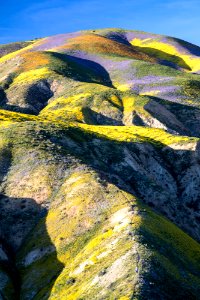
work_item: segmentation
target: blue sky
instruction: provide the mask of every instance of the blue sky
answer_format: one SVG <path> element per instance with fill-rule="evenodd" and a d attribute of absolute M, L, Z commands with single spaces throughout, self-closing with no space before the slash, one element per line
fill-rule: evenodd
<path fill-rule="evenodd" d="M 133 29 L 164 34 L 181 38 L 196 44 L 200 46 L 200 0 L 168 0 L 164 1 L 152 0 L 67 0 L 51 0 L 47 1 L 31 0 L 2 0 L 1 7 L 0 30 L 0 43 L 9 43 L 7 42 L 26 40 L 38 37 L 43 37 L 56 34 L 76 31 L 86 29 L 113 27 L 118 27 L 128 29 Z"/>

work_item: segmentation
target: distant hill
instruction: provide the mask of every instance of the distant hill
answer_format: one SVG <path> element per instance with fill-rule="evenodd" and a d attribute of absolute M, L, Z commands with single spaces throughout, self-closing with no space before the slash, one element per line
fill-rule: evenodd
<path fill-rule="evenodd" d="M 200 106 L 200 47 L 179 39 L 139 31 L 111 28 L 62 34 L 31 41 L 0 45 L 0 300 L 87 300 L 200 299 Z"/>

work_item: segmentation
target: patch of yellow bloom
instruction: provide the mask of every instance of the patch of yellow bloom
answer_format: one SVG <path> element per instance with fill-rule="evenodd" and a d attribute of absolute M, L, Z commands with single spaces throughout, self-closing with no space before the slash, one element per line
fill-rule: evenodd
<path fill-rule="evenodd" d="M 3 125 L 5 125 L 5 122 L 17 122 L 28 121 L 32 121 L 37 120 L 37 117 L 35 116 L 21 113 L 15 112 L 10 111 L 1 109 L 0 112 L 0 122 L 3 122 Z"/>
<path fill-rule="evenodd" d="M 19 50 L 15 51 L 3 56 L 3 57 L 0 58 L 0 63 L 3 63 L 15 57 L 20 54 L 27 52 L 27 50 L 30 50 L 33 46 L 33 44 L 30 45 Z"/>
<path fill-rule="evenodd" d="M 115 86 L 116 86 L 118 90 L 124 92 L 122 91 L 126 91 L 130 90 L 130 85 L 126 84 L 116 84 L 115 82 Z"/>
<path fill-rule="evenodd" d="M 184 136 L 178 136 L 172 135 L 168 133 L 161 129 L 144 127 L 140 126 L 102 126 L 82 124 L 77 124 L 77 127 L 81 127 L 85 131 L 89 133 L 93 133 L 100 137 L 104 137 L 108 139 L 113 140 L 120 142 L 143 142 L 160 143 L 164 145 L 169 145 L 177 143 L 187 143 L 193 141 L 193 142 L 199 140 L 195 138 L 191 138 Z"/>
<path fill-rule="evenodd" d="M 39 80 L 45 78 L 46 78 L 51 75 L 52 75 L 52 71 L 51 71 L 46 67 L 44 67 L 39 69 L 27 71 L 22 73 L 14 79 L 13 85 L 14 84 L 18 84 L 31 81 Z"/>
<path fill-rule="evenodd" d="M 148 91 L 140 93 L 140 95 L 147 96 L 155 96 L 159 94 L 161 92 L 158 90 L 150 90 L 152 91 Z"/>
<path fill-rule="evenodd" d="M 113 94 L 110 98 L 110 100 L 113 104 L 118 106 L 121 107 L 121 102 L 118 96 L 114 95 Z"/>
<path fill-rule="evenodd" d="M 179 52 L 177 48 L 174 46 L 160 41 L 156 41 L 150 38 L 144 39 L 144 40 L 136 38 L 132 40 L 131 43 L 133 46 L 142 47 L 146 47 L 162 51 L 170 55 L 178 56 L 180 58 L 190 67 L 192 72 L 196 72 L 200 70 L 200 58 L 196 56 L 187 54 L 183 54 Z"/>

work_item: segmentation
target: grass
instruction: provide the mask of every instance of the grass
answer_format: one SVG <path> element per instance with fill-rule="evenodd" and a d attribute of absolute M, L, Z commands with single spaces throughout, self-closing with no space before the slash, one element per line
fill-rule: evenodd
<path fill-rule="evenodd" d="M 8 62 L 12 74 L 10 82 L 5 88 L 1 101 L 6 97 L 7 110 L 0 108 L 0 158 L 2 190 L 12 201 L 30 200 L 40 209 L 36 222 L 33 226 L 21 219 L 19 212 L 15 219 L 15 226 L 21 224 L 22 244 L 17 251 L 16 260 L 22 280 L 21 299 L 70 299 L 115 299 L 126 300 L 137 299 L 172 298 L 177 294 L 178 299 L 194 299 L 198 297 L 200 284 L 200 247 L 198 243 L 174 224 L 135 197 L 136 192 L 145 201 L 152 204 L 155 209 L 170 208 L 171 196 L 162 184 L 165 179 L 177 185 L 183 173 L 176 175 L 176 167 L 186 170 L 185 161 L 189 167 L 195 163 L 195 150 L 190 149 L 199 142 L 199 138 L 172 134 L 162 129 L 131 125 L 127 126 L 106 125 L 109 118 L 114 122 L 137 113 L 145 118 L 153 117 L 144 108 L 152 99 L 170 110 L 176 116 L 180 116 L 183 111 L 179 104 L 151 97 L 140 96 L 130 90 L 130 85 L 124 75 L 121 69 L 112 71 L 114 63 L 131 60 L 129 72 L 139 79 L 149 75 L 168 77 L 172 77 L 167 84 L 178 85 L 188 100 L 198 102 L 199 80 L 195 75 L 157 64 L 158 60 L 153 58 L 153 50 L 146 54 L 130 45 L 117 42 L 101 35 L 108 35 L 110 30 L 99 30 L 97 34 L 90 32 L 69 40 L 62 46 L 49 51 L 41 51 L 29 52 L 34 45 L 40 45 L 41 39 L 22 49 L 4 56 L 0 59 L 4 72 Z M 16 93 L 15 87 L 27 87 L 44 79 L 47 80 L 54 94 L 37 116 L 11 111 L 10 96 L 10 88 Z M 134 40 L 133 44 L 140 48 L 149 47 L 181 58 L 195 71 L 194 60 L 179 53 L 171 46 L 157 42 Z M 84 51 L 99 58 L 103 63 L 72 57 L 72 50 L 77 53 Z M 43 254 L 50 245 L 53 251 L 37 257 L 29 266 L 24 266 L 24 259 L 36 250 Z M 173 203 L 175 210 L 179 200 L 174 194 Z M 108 72 L 106 65 L 108 61 L 113 62 Z M 9 297 L 9 282 L 4 291 Z M 116 30 L 120 34 L 126 34 L 125 30 Z M 162 150 L 166 147 L 172 148 L 167 152 Z M 174 58 L 173 62 L 177 64 L 181 61 Z M 163 52 L 159 59 L 166 58 Z M 184 104 L 182 109 L 190 111 Z M 148 202 L 143 194 L 149 195 Z M 190 221 L 192 217 L 188 212 L 187 216 Z"/>
<path fill-rule="evenodd" d="M 51 71 L 47 68 L 46 67 L 42 68 L 34 70 L 24 72 L 15 78 L 13 82 L 14 86 L 16 84 L 23 84 L 27 82 L 31 82 L 40 80 L 50 76 L 53 75 Z"/>
<path fill-rule="evenodd" d="M 132 195 L 120 190 L 115 186 L 108 183 L 104 186 L 97 180 L 98 174 L 87 167 L 75 171 L 71 168 L 71 174 L 67 174 L 60 182 L 60 186 L 54 196 L 51 208 L 46 218 L 42 219 L 34 230 L 30 232 L 23 246 L 20 251 L 18 259 L 19 265 L 24 256 L 33 249 L 44 248 L 48 245 L 54 244 L 56 252 L 49 254 L 26 268 L 20 266 L 23 283 L 23 295 L 28 295 L 31 291 L 36 293 L 35 299 L 66 299 L 66 295 L 70 299 L 93 299 L 97 294 L 109 299 L 110 295 L 117 298 L 124 297 L 131 299 L 132 294 L 140 295 L 142 287 L 138 284 L 136 271 L 137 263 L 137 256 L 135 252 L 126 260 L 126 264 L 122 263 L 121 258 L 135 248 L 142 259 L 148 262 L 146 267 L 139 266 L 143 275 L 153 282 L 152 275 L 148 268 L 155 265 L 156 272 L 162 271 L 162 276 L 168 280 L 170 286 L 175 277 L 177 286 L 181 286 L 181 269 L 186 270 L 189 278 L 186 283 L 186 290 L 192 286 L 192 292 L 196 293 L 192 280 L 199 285 L 197 277 L 199 245 L 175 226 L 164 218 L 155 214 L 149 209 L 138 202 Z M 23 195 L 18 193 L 18 195 L 25 197 L 35 192 L 34 188 L 44 188 L 40 183 L 44 180 L 48 186 L 53 184 L 55 190 L 55 181 L 46 181 L 46 172 L 55 173 L 54 168 L 50 172 L 48 158 L 52 151 L 50 147 L 44 147 L 49 137 L 66 137 L 72 129 L 79 129 L 79 137 L 89 144 L 89 139 L 105 139 L 109 141 L 126 142 L 134 142 L 155 141 L 163 144 L 178 143 L 186 143 L 192 140 L 186 137 L 173 136 L 161 130 L 132 126 L 91 126 L 84 124 L 65 124 L 57 121 L 54 126 L 52 122 L 39 122 L 26 120 L 14 124 L 17 135 L 11 129 L 10 133 L 14 135 L 13 144 L 13 164 L 17 165 L 20 170 L 22 166 L 30 165 L 31 175 L 27 190 L 23 188 Z M 35 152 L 40 150 L 41 160 L 37 169 L 34 165 L 34 160 L 30 160 L 29 150 Z M 108 275 L 114 267 L 116 262 L 121 264 L 121 275 L 116 275 L 112 281 Z M 109 284 L 113 285 L 113 290 L 107 287 L 103 279 L 104 275 Z M 35 138 L 44 149 L 38 148 L 33 142 Z M 131 234 L 127 236 L 127 232 L 133 232 L 136 240 L 131 240 Z M 135 214 L 131 214 L 131 205 L 135 207 Z M 166 249 L 165 253 L 160 254 L 160 248 Z M 13 175 L 18 176 L 19 172 L 14 171 Z M 108 247 L 113 243 L 112 250 Z M 26 158 L 23 153 L 26 148 Z M 30 290 L 30 284 L 35 287 Z M 77 168 L 76 163 L 72 168 Z M 65 153 L 61 151 L 63 158 Z"/>
<path fill-rule="evenodd" d="M 170 43 L 165 43 L 160 41 L 152 40 L 154 39 L 149 39 L 141 40 L 137 38 L 136 38 L 131 41 L 131 43 L 132 45 L 143 48 L 147 47 L 151 49 L 154 49 L 162 51 L 164 55 L 161 56 L 161 58 L 165 59 L 165 53 L 169 54 L 182 59 L 188 66 L 190 66 L 192 72 L 196 72 L 199 71 L 200 67 L 200 59 L 197 57 L 186 54 L 182 54 L 175 46 L 168 44 Z"/>
<path fill-rule="evenodd" d="M 192 142 L 196 142 L 199 140 L 195 138 L 190 138 L 186 136 L 175 136 L 168 133 L 163 130 L 159 129 L 148 128 L 139 126 L 119 126 L 115 127 L 111 126 L 99 126 L 80 124 L 77 126 L 82 129 L 86 132 L 93 134 L 99 137 L 102 137 L 120 142 L 148 142 L 160 146 L 162 145 L 165 146 L 173 144 L 186 144 Z"/>
<path fill-rule="evenodd" d="M 139 53 L 129 46 L 119 43 L 105 37 L 99 35 L 93 34 L 88 34 L 86 35 L 80 36 L 73 38 L 70 39 L 66 44 L 54 49 L 54 51 L 63 51 L 72 49 L 75 50 L 80 50 L 85 51 L 91 53 L 97 53 L 110 56 L 116 56 L 130 58 L 147 60 L 148 61 L 154 61 L 154 59 L 150 57 L 146 54 Z"/>

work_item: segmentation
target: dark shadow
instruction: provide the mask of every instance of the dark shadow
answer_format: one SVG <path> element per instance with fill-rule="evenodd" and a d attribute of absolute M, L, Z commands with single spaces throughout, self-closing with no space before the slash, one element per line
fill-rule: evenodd
<path fill-rule="evenodd" d="M 159 64 L 174 68 L 175 69 L 183 68 L 184 69 L 191 71 L 191 69 L 189 65 L 187 65 L 185 61 L 181 58 L 175 55 L 172 55 L 160 50 L 155 49 L 148 47 L 144 47 L 134 46 L 133 44 L 134 49 L 135 49 L 139 52 L 141 52 L 153 57 L 157 59 Z"/>
<path fill-rule="evenodd" d="M 102 135 L 93 133 L 76 128 L 69 128 L 65 134 L 73 140 L 78 145 L 72 148 L 58 137 L 54 136 L 52 140 L 58 145 L 62 146 L 62 151 L 66 151 L 94 169 L 101 174 L 106 174 L 106 180 L 116 185 L 127 192 L 132 193 L 151 207 L 162 214 L 197 240 L 200 239 L 198 228 L 198 220 L 193 218 L 194 217 L 189 210 L 191 210 L 186 203 L 186 196 L 189 202 L 193 202 L 200 198 L 200 189 L 198 193 L 198 183 L 200 186 L 200 177 L 196 184 L 197 186 L 192 188 L 197 191 L 193 198 L 189 195 L 185 195 L 187 186 L 183 187 L 180 183 L 181 178 L 180 174 L 184 174 L 187 169 L 189 170 L 194 163 L 194 152 L 190 150 L 175 150 L 153 139 L 144 137 L 138 135 L 138 142 L 120 142 L 108 139 Z M 129 159 L 133 159 L 133 164 L 137 163 L 142 166 L 139 170 L 133 168 L 131 162 L 129 165 Z M 188 227 L 183 225 L 181 214 L 188 218 Z M 127 149 L 129 153 L 126 161 L 124 149 Z M 177 192 L 170 190 L 172 184 L 176 187 Z M 98 148 L 93 141 L 99 139 Z M 196 165 L 199 166 L 198 157 L 195 161 Z M 163 172 L 159 172 L 159 166 L 162 166 Z M 176 162 L 176 169 L 173 163 Z M 196 213 L 198 217 L 198 211 Z"/>
<path fill-rule="evenodd" d="M 51 89 L 51 87 L 48 81 L 46 80 L 41 80 L 33 84 L 24 85 L 22 85 L 18 87 L 14 87 L 14 92 L 12 91 L 12 87 L 6 94 L 6 90 L 1 92 L 0 95 L 0 107 L 3 109 L 21 113 L 37 115 L 47 104 L 48 100 L 54 95 Z M 20 106 L 16 104 L 22 100 L 20 99 L 24 99 L 24 104 L 29 106 L 27 107 L 20 107 Z M 16 103 L 14 104 L 10 104 L 9 99 L 12 98 L 12 103 Z"/>
<path fill-rule="evenodd" d="M 1 86 L 0 89 L 0 106 L 1 108 L 3 104 L 4 105 L 6 102 L 6 94 L 3 88 Z"/>
<path fill-rule="evenodd" d="M 190 136 L 191 134 L 187 128 L 177 119 L 175 114 L 173 113 L 175 112 L 170 112 L 167 108 L 151 98 L 153 100 L 151 100 L 146 104 L 145 104 L 143 108 L 156 120 L 160 121 L 163 125 L 167 126 L 167 131 L 170 133 L 174 134 L 186 135 Z M 172 121 L 174 117 L 175 121 L 173 123 Z M 152 128 L 155 126 L 151 126 Z"/>
<path fill-rule="evenodd" d="M 105 68 L 100 65 L 100 64 L 90 60 L 80 58 L 66 54 L 59 53 L 55 52 L 50 52 L 51 55 L 53 59 L 58 59 L 56 60 L 54 65 L 52 60 L 50 67 L 50 68 L 62 76 L 71 78 L 77 81 L 101 84 L 109 87 L 114 88 L 114 87 L 110 78 L 109 74 Z"/>
<path fill-rule="evenodd" d="M 0 107 L 4 109 L 27 114 L 31 114 L 36 115 L 46 106 L 49 99 L 53 97 L 54 93 L 52 90 L 51 85 L 52 78 L 50 78 L 50 81 L 46 79 L 42 79 L 35 83 L 30 83 L 18 86 L 13 86 L 13 90 L 10 86 L 13 80 L 13 73 L 11 80 L 3 85 L 5 86 L 0 88 Z M 95 83 L 109 87 L 114 88 L 111 80 L 109 74 L 104 67 L 97 63 L 92 61 L 71 56 L 70 55 L 53 52 L 48 52 L 50 62 L 48 68 L 65 78 L 70 78 L 76 81 L 91 83 Z M 21 107 L 17 104 L 21 102 L 25 102 L 23 104 L 28 106 L 26 107 Z M 10 99 L 12 100 L 12 104 L 10 103 Z"/>
<path fill-rule="evenodd" d="M 132 124 L 138 126 L 146 126 L 146 125 L 139 115 L 137 114 L 136 113 L 133 117 Z"/>
<path fill-rule="evenodd" d="M 94 111 L 88 107 L 84 107 L 82 110 L 82 111 L 84 118 L 85 123 L 89 124 L 98 125 L 110 125 L 121 126 L 123 125 L 122 121 L 119 120 L 119 121 L 106 116 L 101 113 L 98 113 Z"/>
<path fill-rule="evenodd" d="M 25 99 L 27 100 L 28 104 L 32 106 L 38 113 L 46 106 L 48 101 L 54 94 L 51 89 L 51 85 L 49 84 L 47 80 L 42 80 L 30 86 L 27 90 L 25 94 Z"/>
<path fill-rule="evenodd" d="M 192 79 L 185 81 L 183 87 L 186 94 L 188 98 L 196 99 L 199 105 L 200 86 L 200 81 L 198 80 Z"/>
<path fill-rule="evenodd" d="M 34 268 L 34 261 L 38 260 L 41 264 L 41 270 L 35 273 L 32 284 L 33 288 L 29 293 L 35 293 L 35 297 L 45 286 L 45 291 L 41 299 L 48 299 L 53 285 L 56 278 L 64 266 L 57 259 L 56 249 L 51 240 L 46 229 L 45 221 L 47 212 L 47 209 L 36 203 L 35 200 L 28 198 L 18 198 L 8 197 L 4 194 L 0 194 L 0 218 L 1 222 L 0 231 L 0 247 L 5 255 L 0 260 L 0 267 L 9 276 L 12 287 L 9 285 L 9 294 L 13 294 L 11 299 L 16 300 L 23 298 L 24 286 L 21 291 L 21 287 L 23 284 L 23 277 L 26 276 L 26 272 L 30 271 L 33 263 L 33 270 Z M 33 241 L 37 241 L 37 236 L 33 240 L 35 228 L 39 222 L 39 230 L 42 237 L 42 243 L 40 240 L 39 246 Z M 52 266 L 52 268 L 46 272 L 44 266 L 45 266 L 44 261 L 48 260 L 49 256 Z M 28 254 L 34 250 L 38 252 L 38 257 L 28 258 Z M 34 290 L 34 283 L 37 279 L 37 291 Z M 2 290 L 1 293 L 7 299 Z M 49 249 L 46 254 L 45 249 Z M 28 291 L 25 296 L 28 297 Z M 28 298 L 32 299 L 32 295 Z M 20 255 L 17 259 L 15 258 Z"/>
<path fill-rule="evenodd" d="M 111 183 L 139 198 L 156 211 L 159 212 L 194 237 L 195 233 L 198 233 L 198 224 L 193 221 L 189 213 L 189 207 L 185 207 L 183 202 L 184 198 L 184 192 L 182 187 L 178 186 L 180 177 L 194 162 L 194 155 L 193 151 L 185 150 L 177 150 L 171 149 L 163 144 L 152 139 L 144 138 L 138 135 L 138 142 L 121 142 L 107 138 L 100 134 L 99 135 L 76 128 L 60 129 L 53 131 L 43 128 L 38 123 L 37 128 L 37 133 L 42 141 L 47 140 L 52 142 L 56 147 L 51 147 L 51 151 L 64 160 L 65 157 L 74 162 L 77 169 L 78 163 L 91 167 L 98 175 L 100 179 L 104 184 Z M 39 261 L 40 272 L 34 272 L 32 286 L 35 287 L 34 278 L 36 275 L 38 290 L 37 299 L 47 299 L 54 281 L 62 269 L 62 264 L 58 261 L 53 251 L 51 261 L 50 268 L 47 268 L 47 258 Z M 26 249 L 34 250 L 38 245 L 33 244 L 36 239 L 38 244 L 42 239 L 51 242 L 46 230 L 45 222 L 37 226 L 33 225 L 34 230 L 29 231 L 26 236 Z M 36 216 L 37 220 L 45 220 L 46 210 L 37 205 L 32 199 L 24 199 L 8 198 L 3 194 L 0 202 L 4 209 L 4 221 L 7 228 L 7 216 L 9 209 L 5 210 L 6 206 L 6 201 L 11 204 L 13 200 L 20 201 L 18 205 L 24 205 L 21 201 L 26 200 L 28 205 L 33 206 L 36 211 Z M 159 244 L 157 235 L 154 242 L 151 241 L 151 237 L 147 237 L 142 233 L 145 242 L 150 248 L 152 243 L 157 251 L 173 262 L 173 249 L 162 249 L 163 243 Z M 176 183 L 178 188 L 177 196 L 171 193 L 169 184 L 165 172 L 161 172 L 162 177 L 157 176 L 157 170 L 153 168 L 156 161 L 168 172 L 169 172 Z M 187 218 L 192 228 L 186 230 L 180 222 Z M 132 159 L 143 167 L 136 170 L 131 165 L 130 161 Z M 158 283 L 157 287 L 161 287 L 166 283 L 166 278 L 162 278 Z M 196 274 L 197 270 L 187 265 L 186 268 L 192 274 Z M 153 284 L 149 289 L 148 293 L 153 297 L 155 289 Z M 125 158 L 125 152 L 126 148 L 129 152 L 128 161 Z M 188 287 L 184 285 L 185 294 L 188 295 Z M 28 219 L 33 217 L 31 212 L 25 223 L 28 224 Z M 45 284 L 48 288 L 48 293 L 43 290 Z M 158 277 L 161 272 L 157 262 Z M 182 266 L 183 262 L 179 259 L 177 264 Z M 16 226 L 19 221 L 12 220 L 11 227 L 14 221 Z M 30 291 L 26 291 L 27 300 Z M 155 159 L 150 166 L 151 158 Z M 153 275 L 149 271 L 147 277 Z M 199 196 L 200 191 L 197 190 L 197 196 Z M 23 254 L 23 248 L 19 251 Z M 21 266 L 19 269 L 24 271 Z M 179 294 L 183 293 L 182 289 Z M 146 172 L 142 172 L 145 168 Z"/>
<path fill-rule="evenodd" d="M 110 34 L 106 35 L 106 37 L 117 42 L 128 46 L 132 46 L 125 35 L 124 34 L 116 33 L 112 32 L 114 33 L 108 33 Z"/>
<path fill-rule="evenodd" d="M 162 122 L 163 122 L 171 129 L 175 130 L 181 135 L 186 135 L 196 137 L 200 137 L 200 109 L 196 107 L 178 103 L 162 99 L 158 97 L 154 96 L 148 96 L 148 97 L 161 105 L 170 112 L 176 116 L 177 120 L 181 122 L 186 129 L 186 131 L 182 131 L 179 129 L 171 126 L 171 122 L 166 117 L 166 120 L 163 120 L 160 115 L 156 114 L 155 116 L 151 109 L 150 112 L 146 106 L 145 109 L 154 117 Z"/>
<path fill-rule="evenodd" d="M 92 168 L 98 175 L 102 184 L 112 183 L 121 189 L 137 197 L 152 208 L 151 209 L 162 214 L 184 231 L 197 240 L 199 240 L 199 223 L 191 216 L 189 208 L 185 206 L 184 188 L 179 185 L 182 174 L 194 163 L 194 155 L 193 151 L 187 150 L 175 150 L 151 139 L 144 139 L 141 143 L 121 142 L 110 140 L 100 134 L 95 134 L 76 128 L 69 128 L 64 134 L 70 138 L 77 144 L 73 146 L 57 136 L 54 136 L 54 142 L 59 145 L 63 155 L 70 155 L 77 158 L 79 162 Z M 143 245 L 147 245 L 153 252 L 157 251 L 160 256 L 154 257 L 144 279 L 147 283 L 143 282 L 143 290 L 140 291 L 141 299 L 158 299 L 158 295 L 162 295 L 164 299 L 169 299 L 173 295 L 175 299 L 182 299 L 181 296 L 186 295 L 191 297 L 187 299 L 196 299 L 197 291 L 191 290 L 190 281 L 177 280 L 173 273 L 171 274 L 163 267 L 162 260 L 166 259 L 176 266 L 180 272 L 184 269 L 189 273 L 199 277 L 199 270 L 193 265 L 191 266 L 184 262 L 178 253 L 166 242 L 163 247 L 163 238 L 149 232 L 142 224 L 138 232 L 141 239 L 140 241 Z M 169 173 L 177 186 L 177 195 L 170 190 L 170 184 L 168 180 L 168 176 L 165 171 Z M 159 168 L 154 168 L 157 162 L 162 166 L 164 171 L 162 172 L 161 177 L 157 175 Z M 136 170 L 132 167 L 130 161 L 132 159 L 142 166 Z M 125 148 L 129 151 L 129 161 L 125 160 L 124 153 Z M 200 195 L 200 189 L 198 192 L 198 181 L 197 183 L 197 200 Z M 188 195 L 189 202 L 192 202 L 192 196 Z M 187 226 L 184 226 L 184 220 L 188 220 Z M 145 263 L 143 260 L 141 268 L 145 267 Z M 149 165 L 153 158 L 154 160 L 153 164 Z M 195 163 L 199 166 L 198 159 Z M 200 211 L 196 211 L 197 216 Z M 143 139 L 139 135 L 138 138 Z M 187 183 L 185 189 L 187 191 Z M 144 168 L 147 171 L 143 172 Z M 144 209 L 144 215 L 146 214 Z"/>
<path fill-rule="evenodd" d="M 200 47 L 188 42 L 177 38 L 173 38 L 173 39 L 177 44 L 177 42 L 181 44 L 180 45 L 184 47 L 189 53 L 196 56 L 200 56 Z"/>
<path fill-rule="evenodd" d="M 38 111 L 37 113 L 35 109 L 28 108 L 24 108 L 16 105 L 11 105 L 7 103 L 5 104 L 1 106 L 0 105 L 0 109 L 6 110 L 9 111 L 21 113 L 25 114 L 34 115 L 38 115 Z"/>

